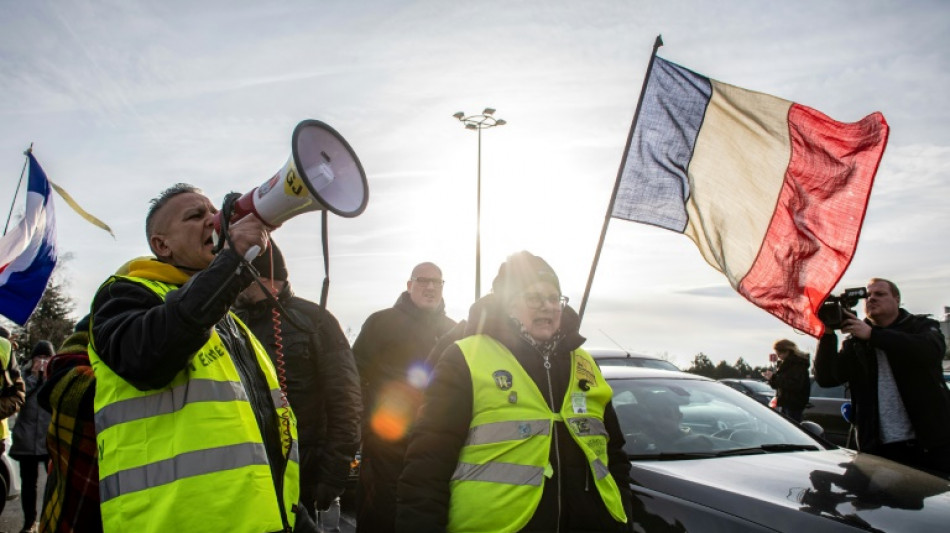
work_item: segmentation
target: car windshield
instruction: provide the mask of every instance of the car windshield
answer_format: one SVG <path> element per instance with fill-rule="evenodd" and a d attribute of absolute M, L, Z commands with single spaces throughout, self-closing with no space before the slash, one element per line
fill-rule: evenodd
<path fill-rule="evenodd" d="M 816 450 L 824 447 L 793 424 L 762 404 L 720 383 L 701 380 L 654 379 L 613 379 L 609 381 L 614 393 L 612 401 L 626 439 L 625 450 L 633 459 L 679 459 L 712 457 L 750 453 L 768 453 L 777 451 Z"/>

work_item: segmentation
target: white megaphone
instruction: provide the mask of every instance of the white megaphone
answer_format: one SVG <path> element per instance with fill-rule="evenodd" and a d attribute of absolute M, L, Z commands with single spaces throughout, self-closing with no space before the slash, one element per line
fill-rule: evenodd
<path fill-rule="evenodd" d="M 249 214 L 256 216 L 270 229 L 275 229 L 287 220 L 301 213 L 319 210 L 327 210 L 343 217 L 355 217 L 362 213 L 368 201 L 368 190 L 366 177 L 361 164 L 353 150 L 340 134 L 326 124 L 317 120 L 308 119 L 299 123 L 294 130 L 292 138 L 292 153 L 285 165 L 271 178 L 235 201 L 230 221 L 236 221 Z M 221 212 L 214 217 L 216 246 L 221 234 Z"/>

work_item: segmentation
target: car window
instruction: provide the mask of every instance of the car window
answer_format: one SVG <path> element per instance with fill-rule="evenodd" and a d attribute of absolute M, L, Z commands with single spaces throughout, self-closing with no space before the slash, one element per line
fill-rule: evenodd
<path fill-rule="evenodd" d="M 748 380 L 743 382 L 747 387 L 756 392 L 767 393 L 772 394 L 776 391 L 767 383 L 753 380 Z"/>
<path fill-rule="evenodd" d="M 645 459 L 671 454 L 713 454 L 772 445 L 819 446 L 817 442 L 799 428 L 764 405 L 719 383 L 700 380 L 666 379 L 611 379 L 610 384 L 614 391 L 613 405 L 625 435 L 625 451 L 634 458 Z"/>
<path fill-rule="evenodd" d="M 840 385 L 833 387 L 821 387 L 812 377 L 811 386 L 810 397 L 815 398 L 837 398 L 839 399 L 848 398 L 847 389 L 845 385 Z"/>

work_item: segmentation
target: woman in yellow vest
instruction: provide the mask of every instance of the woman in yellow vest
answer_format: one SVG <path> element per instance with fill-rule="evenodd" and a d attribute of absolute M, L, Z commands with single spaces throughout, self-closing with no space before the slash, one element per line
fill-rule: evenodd
<path fill-rule="evenodd" d="M 493 282 L 492 293 L 472 305 L 463 338 L 448 346 L 438 359 L 409 446 L 398 489 L 397 532 L 630 531 L 629 503 L 630 463 L 622 449 L 624 441 L 611 401 L 612 392 L 590 356 L 580 347 L 585 339 L 578 333 L 579 319 L 561 294 L 558 277 L 544 260 L 525 251 L 510 255 Z"/>

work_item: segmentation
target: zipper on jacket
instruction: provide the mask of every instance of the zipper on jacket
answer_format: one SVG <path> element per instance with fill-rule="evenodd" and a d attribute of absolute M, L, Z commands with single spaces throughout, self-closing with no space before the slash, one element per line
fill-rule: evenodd
<path fill-rule="evenodd" d="M 553 423 L 552 439 L 552 443 L 554 447 L 555 463 L 556 463 L 555 474 L 557 477 L 557 510 L 556 532 L 560 532 L 561 514 L 562 516 L 561 503 L 562 499 L 561 490 L 561 476 L 560 459 L 558 443 L 558 438 L 557 423 Z M 546 372 L 548 390 L 549 394 L 548 400 L 550 409 L 555 413 L 560 411 L 554 407 L 554 398 L 552 382 L 550 373 L 551 365 L 548 355 L 542 355 L 544 368 Z"/>

